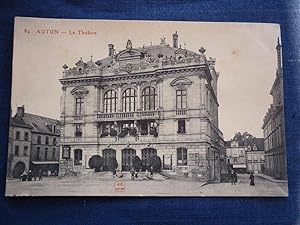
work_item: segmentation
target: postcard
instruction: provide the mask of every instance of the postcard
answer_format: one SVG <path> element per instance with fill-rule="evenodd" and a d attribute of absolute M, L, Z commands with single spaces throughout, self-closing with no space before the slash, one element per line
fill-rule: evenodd
<path fill-rule="evenodd" d="M 282 48 L 279 24 L 186 22 L 172 21 L 137 21 L 33 18 L 16 17 L 14 33 L 11 115 L 8 141 L 6 196 L 179 196 L 288 197 L 283 91 Z"/>

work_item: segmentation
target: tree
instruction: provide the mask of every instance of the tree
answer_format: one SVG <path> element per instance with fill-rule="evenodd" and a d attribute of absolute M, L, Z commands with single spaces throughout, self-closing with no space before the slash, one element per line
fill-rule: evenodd
<path fill-rule="evenodd" d="M 135 156 L 135 158 L 133 160 L 133 167 L 135 171 L 139 171 L 142 166 L 142 162 L 140 158 L 138 157 L 140 156 Z"/>
<path fill-rule="evenodd" d="M 104 165 L 104 161 L 102 157 L 98 155 L 93 155 L 89 160 L 89 164 L 90 168 L 95 169 L 95 172 L 100 172 L 101 167 Z"/>
<path fill-rule="evenodd" d="M 156 155 L 152 155 L 149 159 L 149 168 L 153 167 L 153 171 L 156 172 L 160 172 L 161 166 L 161 161 L 160 157 Z"/>
<path fill-rule="evenodd" d="M 118 166 L 118 165 L 117 161 L 115 157 L 111 157 L 113 158 L 109 158 L 108 165 L 109 166 L 109 170 L 113 172 Z"/>

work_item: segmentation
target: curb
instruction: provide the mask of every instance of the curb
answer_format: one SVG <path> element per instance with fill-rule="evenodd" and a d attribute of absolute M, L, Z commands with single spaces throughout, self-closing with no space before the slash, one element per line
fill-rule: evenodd
<path fill-rule="evenodd" d="M 261 175 L 256 175 L 259 177 L 270 181 L 276 183 L 288 183 L 288 181 L 286 180 L 277 180 L 267 176 Z"/>

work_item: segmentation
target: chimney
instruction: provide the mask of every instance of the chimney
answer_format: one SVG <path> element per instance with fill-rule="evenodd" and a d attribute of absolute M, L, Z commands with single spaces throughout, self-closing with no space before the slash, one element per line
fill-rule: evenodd
<path fill-rule="evenodd" d="M 108 46 L 109 48 L 109 56 L 113 56 L 114 54 L 114 45 L 113 44 L 109 44 Z"/>
<path fill-rule="evenodd" d="M 173 48 L 178 48 L 178 35 L 176 30 L 175 34 L 174 32 L 172 36 L 173 36 Z"/>
<path fill-rule="evenodd" d="M 17 107 L 17 111 L 16 116 L 22 118 L 23 117 L 25 112 L 25 108 L 23 104 L 22 106 Z"/>

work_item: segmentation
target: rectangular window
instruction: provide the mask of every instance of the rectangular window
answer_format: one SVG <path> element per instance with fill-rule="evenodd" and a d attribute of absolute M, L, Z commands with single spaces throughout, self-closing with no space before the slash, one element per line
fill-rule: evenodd
<path fill-rule="evenodd" d="M 16 156 L 19 156 L 19 146 L 17 144 L 15 147 L 15 151 L 14 152 Z"/>
<path fill-rule="evenodd" d="M 40 134 L 37 138 L 37 144 L 41 144 L 41 137 Z"/>
<path fill-rule="evenodd" d="M 183 148 L 178 148 L 177 151 L 177 164 L 178 166 L 182 166 L 187 165 L 187 149 Z"/>
<path fill-rule="evenodd" d="M 28 156 L 28 146 L 24 146 L 23 153 L 24 156 Z"/>
<path fill-rule="evenodd" d="M 83 99 L 81 97 L 77 97 L 79 98 L 76 98 L 75 113 L 75 115 L 82 115 L 82 111 Z"/>
<path fill-rule="evenodd" d="M 49 143 L 49 137 L 47 135 L 45 139 L 45 144 L 48 145 Z"/>
<path fill-rule="evenodd" d="M 16 131 L 16 140 L 20 140 L 20 131 Z"/>
<path fill-rule="evenodd" d="M 186 90 L 177 90 L 176 93 L 176 108 L 179 109 L 186 109 L 187 107 L 187 95 Z"/>
<path fill-rule="evenodd" d="M 54 161 L 56 157 L 55 158 L 56 153 L 56 149 L 54 148 L 53 147 L 52 158 Z"/>
<path fill-rule="evenodd" d="M 27 132 L 25 132 L 24 136 L 24 140 L 27 141 L 29 140 L 29 133 Z"/>
<path fill-rule="evenodd" d="M 177 133 L 186 133 L 185 120 L 178 120 L 178 129 Z"/>
<path fill-rule="evenodd" d="M 47 160 L 48 156 L 48 148 L 45 148 L 45 160 Z"/>
<path fill-rule="evenodd" d="M 37 151 L 36 158 L 38 160 L 40 160 L 40 147 L 37 147 Z"/>
<path fill-rule="evenodd" d="M 62 158 L 65 159 L 69 159 L 70 157 L 70 150 L 71 150 L 70 146 L 63 146 Z"/>
<path fill-rule="evenodd" d="M 53 139 L 53 146 L 56 146 L 57 142 L 55 136 Z"/>
<path fill-rule="evenodd" d="M 148 135 L 148 125 L 147 121 L 142 121 L 141 124 L 141 135 Z"/>
<path fill-rule="evenodd" d="M 82 129 L 81 124 L 76 124 L 75 127 L 75 136 L 78 137 L 82 137 Z"/>

